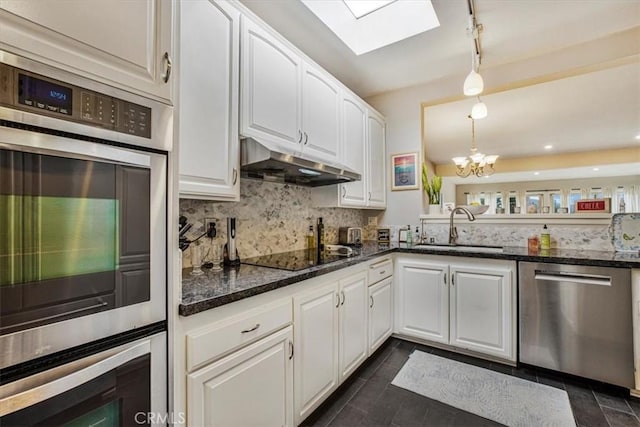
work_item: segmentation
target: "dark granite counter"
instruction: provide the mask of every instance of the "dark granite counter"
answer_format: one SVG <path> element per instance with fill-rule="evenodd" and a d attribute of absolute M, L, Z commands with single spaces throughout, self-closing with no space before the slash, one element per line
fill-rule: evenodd
<path fill-rule="evenodd" d="M 243 264 L 235 268 L 226 268 L 221 271 L 211 271 L 203 268 L 205 274 L 198 276 L 191 276 L 191 268 L 182 269 L 182 302 L 179 307 L 179 315 L 188 316 L 206 310 L 286 286 L 366 261 L 393 251 L 393 247 L 380 247 L 374 242 L 368 242 L 363 245 L 359 255 L 351 257 L 346 257 L 334 262 L 311 267 L 300 271 L 291 271 Z"/>
<path fill-rule="evenodd" d="M 518 261 L 541 262 L 627 268 L 640 268 L 640 253 L 625 253 L 553 249 L 530 254 L 524 247 L 505 247 L 502 253 L 494 253 L 428 248 L 408 247 L 404 244 L 381 247 L 375 242 L 366 242 L 359 255 L 298 271 L 290 271 L 244 264 L 236 268 L 226 268 L 221 271 L 202 270 L 206 273 L 198 277 L 190 275 L 191 268 L 183 269 L 182 276 L 182 302 L 179 307 L 179 315 L 188 316 L 213 308 L 289 285 L 363 262 L 388 253 L 398 252 L 402 253 L 442 255 L 464 257 L 498 259 Z"/>

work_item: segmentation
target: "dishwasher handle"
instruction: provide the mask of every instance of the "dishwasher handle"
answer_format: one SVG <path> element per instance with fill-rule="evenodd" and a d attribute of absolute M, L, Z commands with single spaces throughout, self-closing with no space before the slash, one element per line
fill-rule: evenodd
<path fill-rule="evenodd" d="M 535 277 L 536 280 L 541 280 L 555 282 L 565 282 L 579 284 L 592 285 L 611 286 L 611 277 L 582 275 L 573 273 L 570 274 L 562 273 L 536 272 Z"/>

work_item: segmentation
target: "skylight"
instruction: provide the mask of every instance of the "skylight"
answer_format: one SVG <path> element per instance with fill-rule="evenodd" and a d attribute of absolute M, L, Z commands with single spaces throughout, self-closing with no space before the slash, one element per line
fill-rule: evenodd
<path fill-rule="evenodd" d="M 439 22 L 434 10 L 431 0 L 323 0 L 299 0 L 310 10 L 357 55 L 366 53 L 397 42 L 439 26 Z"/>
<path fill-rule="evenodd" d="M 358 19 L 387 5 L 397 0 L 343 0 L 343 1 L 352 13 L 356 19 Z"/>

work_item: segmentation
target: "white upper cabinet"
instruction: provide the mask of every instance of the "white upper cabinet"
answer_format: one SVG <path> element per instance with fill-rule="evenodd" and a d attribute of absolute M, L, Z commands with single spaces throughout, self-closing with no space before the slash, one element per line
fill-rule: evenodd
<path fill-rule="evenodd" d="M 0 49 L 41 62 L 136 93 L 149 96 L 161 101 L 170 102 L 172 93 L 171 87 L 172 33 L 173 7 L 177 2 L 160 0 L 136 1 L 107 0 L 97 1 L 76 0 L 54 1 L 29 0 L 0 0 Z"/>
<path fill-rule="evenodd" d="M 386 126 L 383 117 L 369 110 L 367 119 L 368 123 L 368 170 L 367 174 L 368 180 L 368 201 L 367 206 L 374 208 L 386 208 L 386 186 L 387 178 L 385 164 L 386 155 L 385 144 L 385 132 Z"/>
<path fill-rule="evenodd" d="M 340 142 L 340 89 L 332 77 L 307 63 L 305 63 L 303 68 L 302 89 L 302 126 L 303 138 L 302 142 L 304 152 L 318 159 L 338 161 Z"/>
<path fill-rule="evenodd" d="M 386 127 L 384 118 L 356 98 L 345 91 L 342 97 L 342 152 L 341 159 L 344 164 L 362 175 L 362 180 L 344 184 L 315 188 L 311 191 L 314 205 L 324 207 L 330 206 L 381 209 L 386 208 L 386 185 L 387 181 L 385 163 L 386 156 L 385 143 L 385 133 Z"/>
<path fill-rule="evenodd" d="M 343 152 L 342 157 L 346 166 L 351 168 L 362 175 L 362 179 L 357 181 L 340 185 L 340 193 L 338 196 L 340 205 L 344 206 L 365 207 L 367 202 L 366 189 L 366 185 L 367 181 L 366 176 L 367 167 L 366 156 L 366 125 L 367 109 L 365 105 L 355 97 L 345 93 L 342 99 L 342 115 L 343 119 L 342 134 L 342 142 Z"/>
<path fill-rule="evenodd" d="M 242 29 L 241 130 L 242 135 L 260 138 L 281 145 L 287 150 L 295 152 L 300 150 L 303 137 L 300 124 L 302 60 L 299 56 L 255 22 L 243 16 L 242 21 Z"/>
<path fill-rule="evenodd" d="M 239 149 L 238 114 L 240 12 L 225 2 L 206 0 L 180 2 L 180 46 L 178 111 L 176 124 L 180 153 L 179 174 L 180 197 L 216 200 L 239 200 Z"/>

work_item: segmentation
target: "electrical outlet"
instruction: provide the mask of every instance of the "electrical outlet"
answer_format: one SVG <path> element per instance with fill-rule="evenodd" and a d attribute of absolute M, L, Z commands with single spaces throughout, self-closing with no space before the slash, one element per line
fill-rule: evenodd
<path fill-rule="evenodd" d="M 211 238 L 215 238 L 218 232 L 217 227 L 219 221 L 217 218 L 213 218 L 205 217 L 203 221 L 204 225 L 204 230 L 202 231 L 206 232 L 207 237 Z"/>
<path fill-rule="evenodd" d="M 375 216 L 370 216 L 372 217 L 368 217 L 368 225 L 371 226 L 376 226 L 377 224 L 377 217 Z"/>

